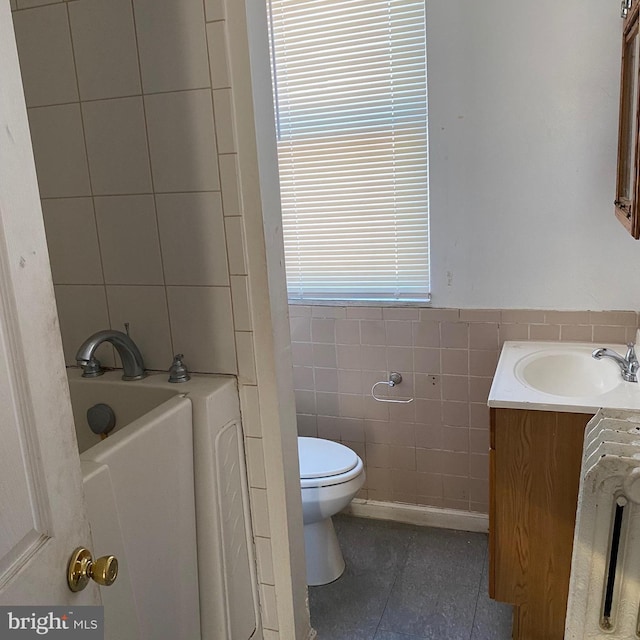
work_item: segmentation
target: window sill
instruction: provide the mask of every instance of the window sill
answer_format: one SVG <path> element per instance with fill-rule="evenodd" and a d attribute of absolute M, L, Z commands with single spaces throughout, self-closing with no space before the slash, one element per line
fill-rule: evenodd
<path fill-rule="evenodd" d="M 337 307 L 392 307 L 396 308 L 400 307 L 415 308 L 428 308 L 432 307 L 432 303 L 430 299 L 426 300 L 336 300 L 314 299 L 307 299 L 303 300 L 297 299 L 289 299 L 288 304 L 292 306 L 307 306 L 312 307 L 316 306 Z"/>

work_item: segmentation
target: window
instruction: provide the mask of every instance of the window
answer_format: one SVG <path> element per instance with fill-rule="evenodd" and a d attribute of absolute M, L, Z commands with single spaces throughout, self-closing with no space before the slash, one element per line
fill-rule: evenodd
<path fill-rule="evenodd" d="M 290 300 L 429 301 L 428 149 L 425 20 L 425 0 L 267 0 L 268 7 L 287 278 Z"/>

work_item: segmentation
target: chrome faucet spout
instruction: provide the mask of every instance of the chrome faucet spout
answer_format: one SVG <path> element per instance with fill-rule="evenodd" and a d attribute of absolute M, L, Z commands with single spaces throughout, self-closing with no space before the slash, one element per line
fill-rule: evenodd
<path fill-rule="evenodd" d="M 640 368 L 640 363 L 637 359 L 633 343 L 629 343 L 626 355 L 623 357 L 614 350 L 606 348 L 598 348 L 592 352 L 592 357 L 597 360 L 604 358 L 608 358 L 613 360 L 620 367 L 622 376 L 626 381 L 633 382 L 638 382 L 637 372 Z"/>
<path fill-rule="evenodd" d="M 122 380 L 138 380 L 145 377 L 144 363 L 142 355 L 139 349 L 132 339 L 126 334 L 122 332 L 114 330 L 104 330 L 96 333 L 89 337 L 80 347 L 76 355 L 76 360 L 80 366 L 85 367 L 89 364 L 96 362 L 94 355 L 96 350 L 102 343 L 107 342 L 113 345 L 121 358 L 124 372 Z M 92 371 L 90 375 L 93 377 L 96 371 Z"/>

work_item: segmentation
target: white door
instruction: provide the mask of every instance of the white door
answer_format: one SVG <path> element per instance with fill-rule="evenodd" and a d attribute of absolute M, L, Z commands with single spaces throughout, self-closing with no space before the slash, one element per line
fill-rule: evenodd
<path fill-rule="evenodd" d="M 36 178 L 10 9 L 8 0 L 0 0 L 0 605 L 99 604 L 99 592 L 93 583 L 80 594 L 74 594 L 67 588 L 66 569 L 69 557 L 75 548 L 82 545 L 91 548 L 90 532 L 84 512 L 81 475 L 74 430 Z"/>

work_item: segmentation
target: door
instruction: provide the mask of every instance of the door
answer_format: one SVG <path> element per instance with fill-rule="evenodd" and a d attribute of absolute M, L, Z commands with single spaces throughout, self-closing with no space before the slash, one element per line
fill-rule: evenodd
<path fill-rule="evenodd" d="M 0 0 L 0 605 L 99 604 L 99 594 L 94 584 L 78 595 L 68 589 L 66 579 L 67 561 L 75 548 L 82 545 L 90 548 L 90 534 L 84 510 L 80 466 L 76 443 L 36 178 L 10 9 L 8 0 Z"/>

